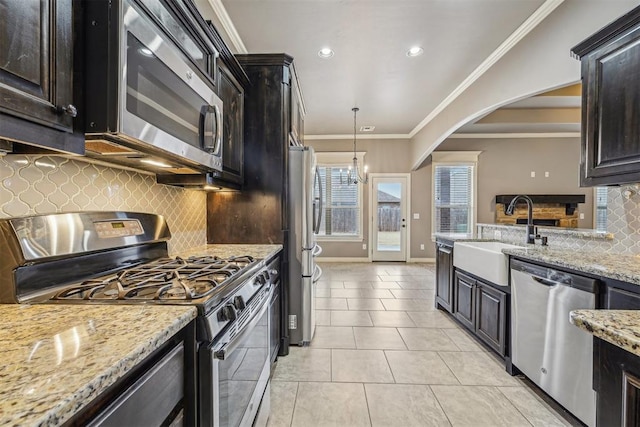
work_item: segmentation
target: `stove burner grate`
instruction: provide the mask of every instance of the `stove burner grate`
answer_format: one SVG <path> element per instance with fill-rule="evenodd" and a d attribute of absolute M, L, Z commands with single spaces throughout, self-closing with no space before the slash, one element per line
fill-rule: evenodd
<path fill-rule="evenodd" d="M 52 299 L 61 300 L 167 300 L 191 300 L 206 297 L 254 262 L 254 258 L 249 256 L 233 257 L 226 259 L 213 256 L 194 257 L 184 258 L 179 257 L 173 258 L 164 258 L 150 263 L 127 269 L 109 277 L 85 281 L 77 285 L 71 286 L 56 294 Z"/>

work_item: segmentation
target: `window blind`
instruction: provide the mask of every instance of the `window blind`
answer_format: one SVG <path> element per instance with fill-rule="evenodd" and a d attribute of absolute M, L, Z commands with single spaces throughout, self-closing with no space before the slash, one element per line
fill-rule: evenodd
<path fill-rule="evenodd" d="M 607 200 L 608 194 L 607 187 L 596 187 L 596 197 L 595 195 L 596 202 L 595 223 L 595 227 L 597 231 L 607 231 Z"/>
<path fill-rule="evenodd" d="M 474 165 L 434 165 L 434 205 L 435 211 L 434 232 L 455 233 L 471 233 L 473 210 L 473 187 Z"/>
<path fill-rule="evenodd" d="M 360 199 L 361 185 L 350 185 L 341 182 L 341 172 L 343 179 L 346 179 L 347 165 L 333 165 L 331 166 L 319 166 L 318 168 L 322 185 L 324 205 L 324 209 L 320 228 L 318 235 L 322 236 L 345 237 L 360 237 L 361 212 Z M 316 197 L 318 189 L 316 188 Z"/>

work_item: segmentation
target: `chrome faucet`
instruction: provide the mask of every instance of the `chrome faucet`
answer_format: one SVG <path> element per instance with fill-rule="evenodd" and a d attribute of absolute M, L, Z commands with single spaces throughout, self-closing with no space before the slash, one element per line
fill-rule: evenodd
<path fill-rule="evenodd" d="M 527 244 L 535 244 L 535 239 L 536 235 L 535 228 L 533 224 L 533 212 L 532 214 L 533 204 L 531 198 L 525 195 L 518 195 L 512 199 L 505 211 L 505 215 L 513 215 L 516 203 L 520 200 L 524 200 L 527 204 L 528 211 L 527 212 L 526 239 L 525 239 Z"/>

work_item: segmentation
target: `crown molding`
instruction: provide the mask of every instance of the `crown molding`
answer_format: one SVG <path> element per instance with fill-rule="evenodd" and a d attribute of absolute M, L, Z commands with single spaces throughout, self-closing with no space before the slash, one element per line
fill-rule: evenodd
<path fill-rule="evenodd" d="M 247 54 L 248 52 L 243 42 L 221 0 L 208 0 L 209 3 L 229 38 L 229 42 L 233 45 L 238 54 Z"/>

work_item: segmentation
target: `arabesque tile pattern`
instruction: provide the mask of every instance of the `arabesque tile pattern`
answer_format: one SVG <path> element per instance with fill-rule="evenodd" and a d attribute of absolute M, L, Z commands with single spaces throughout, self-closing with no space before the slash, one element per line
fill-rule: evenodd
<path fill-rule="evenodd" d="M 206 192 L 189 190 L 157 184 L 154 176 L 127 170 L 118 169 L 90 163 L 77 159 L 59 156 L 8 155 L 0 158 L 0 217 L 11 217 L 60 212 L 125 210 L 161 214 L 167 219 L 172 235 L 169 247 L 170 253 L 177 253 L 192 247 L 206 244 Z"/>

